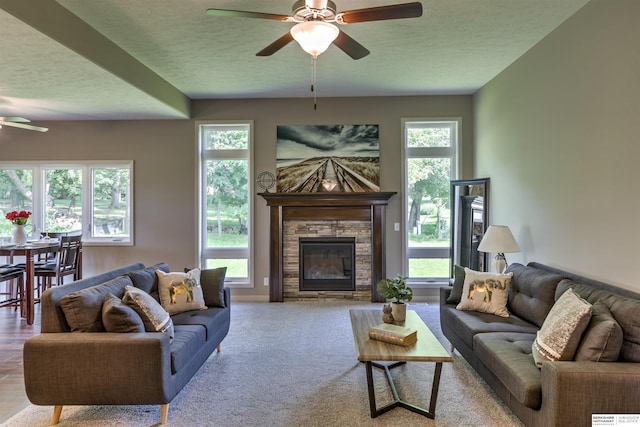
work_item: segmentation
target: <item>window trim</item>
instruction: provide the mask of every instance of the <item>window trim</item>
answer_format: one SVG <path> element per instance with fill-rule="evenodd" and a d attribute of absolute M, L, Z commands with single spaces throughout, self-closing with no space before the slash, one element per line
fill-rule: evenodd
<path fill-rule="evenodd" d="M 226 255 L 223 259 L 247 258 L 247 278 L 241 278 L 225 277 L 225 285 L 234 288 L 253 288 L 254 256 L 254 241 L 255 237 L 254 228 L 254 156 L 254 120 L 207 120 L 195 122 L 196 136 L 196 154 L 198 166 L 196 173 L 196 197 L 198 201 L 198 209 L 195 213 L 198 226 L 198 262 L 201 268 L 205 268 L 206 260 L 211 258 L 210 254 L 215 250 Z M 248 235 L 247 248 L 228 248 L 220 250 L 211 249 L 206 247 L 207 234 L 206 213 L 206 173 L 205 162 L 209 160 L 244 160 L 248 160 L 248 198 L 247 231 Z M 248 126 L 248 149 L 206 149 L 203 129 L 207 126 L 232 126 Z M 239 157 L 238 153 L 246 151 L 246 155 Z"/>
<path fill-rule="evenodd" d="M 442 255 L 444 251 L 450 253 L 451 248 L 409 248 L 408 243 L 407 227 L 409 198 L 408 193 L 408 159 L 417 157 L 428 158 L 435 158 L 450 157 L 452 163 L 450 180 L 458 179 L 460 168 L 462 147 L 460 135 L 461 135 L 462 117 L 422 117 L 418 118 L 401 118 L 402 163 L 401 168 L 403 180 L 402 222 L 401 229 L 403 250 L 402 255 L 402 267 L 403 275 L 408 277 L 409 265 L 409 259 L 418 257 L 411 256 L 417 252 L 438 255 Z M 426 123 L 430 124 L 447 123 L 452 125 L 452 138 L 456 142 L 450 147 L 407 147 L 407 130 L 410 123 Z M 437 287 L 443 284 L 442 278 L 418 278 L 414 279 L 408 278 L 407 282 L 416 287 Z M 425 155 L 416 156 L 424 152 L 429 152 Z"/>
<path fill-rule="evenodd" d="M 92 160 L 64 161 L 56 160 L 54 161 L 40 161 L 32 162 L 14 161 L 0 162 L 0 169 L 27 169 L 32 170 L 33 193 L 32 200 L 32 222 L 34 226 L 33 235 L 37 235 L 45 229 L 45 218 L 44 214 L 45 208 L 45 176 L 44 171 L 48 169 L 80 169 L 82 176 L 82 238 L 84 246 L 134 246 L 135 239 L 134 202 L 134 160 Z M 129 228 L 130 232 L 128 238 L 109 238 L 92 236 L 91 223 L 94 203 L 93 196 L 93 189 L 92 170 L 97 169 L 102 169 L 109 167 L 125 168 L 129 170 L 128 195 L 129 195 L 128 206 Z"/>

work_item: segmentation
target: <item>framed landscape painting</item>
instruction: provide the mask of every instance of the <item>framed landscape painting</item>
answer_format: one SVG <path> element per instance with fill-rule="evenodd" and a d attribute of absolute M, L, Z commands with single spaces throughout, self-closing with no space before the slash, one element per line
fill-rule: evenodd
<path fill-rule="evenodd" d="M 277 191 L 282 193 L 337 192 L 379 192 L 379 132 L 378 125 L 301 125 L 299 126 L 277 126 Z"/>

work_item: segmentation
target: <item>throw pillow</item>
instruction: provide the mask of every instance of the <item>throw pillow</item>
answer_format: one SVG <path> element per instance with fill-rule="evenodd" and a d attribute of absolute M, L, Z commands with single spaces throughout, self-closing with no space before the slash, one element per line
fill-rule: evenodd
<path fill-rule="evenodd" d="M 607 305 L 599 300 L 592 305 L 592 316 L 576 352 L 575 361 L 614 362 L 618 360 L 623 342 L 623 334 L 622 329 L 611 313 Z"/>
<path fill-rule="evenodd" d="M 170 314 L 175 314 L 187 311 L 195 310 L 206 309 L 202 288 L 200 284 L 200 269 L 196 268 L 186 273 L 176 272 L 172 272 L 166 273 L 160 270 L 155 270 L 158 277 L 158 288 L 161 306 Z"/>
<path fill-rule="evenodd" d="M 130 307 L 123 303 L 121 299 L 110 293 L 105 296 L 102 308 L 102 321 L 107 332 L 125 333 L 140 332 L 145 332 L 144 324 L 140 316 Z"/>
<path fill-rule="evenodd" d="M 508 289 L 513 273 L 503 274 L 480 272 L 465 268 L 465 276 L 461 299 L 456 308 L 460 310 L 485 312 L 508 318 L 509 314 L 506 307 L 508 295 Z"/>
<path fill-rule="evenodd" d="M 146 332 L 162 332 L 168 333 L 171 340 L 174 336 L 174 327 L 170 315 L 162 307 L 159 303 L 148 294 L 142 290 L 128 285 L 125 290 L 125 294 L 123 300 L 124 303 L 134 309 L 142 319 L 144 326 Z"/>
<path fill-rule="evenodd" d="M 573 360 L 574 356 L 582 335 L 590 321 L 592 305 L 578 296 L 573 289 L 568 289 L 558 299 L 551 309 L 539 331 L 532 345 L 532 354 L 539 369 L 544 361 Z"/>
<path fill-rule="evenodd" d="M 225 281 L 227 266 L 214 269 L 209 269 L 201 270 L 200 283 L 201 283 L 205 304 L 210 307 L 226 307 L 224 296 L 224 281 Z"/>
<path fill-rule="evenodd" d="M 453 287 L 447 299 L 447 303 L 452 304 L 459 304 L 461 299 L 465 277 L 465 272 L 464 268 L 458 265 L 454 265 L 454 280 Z"/>

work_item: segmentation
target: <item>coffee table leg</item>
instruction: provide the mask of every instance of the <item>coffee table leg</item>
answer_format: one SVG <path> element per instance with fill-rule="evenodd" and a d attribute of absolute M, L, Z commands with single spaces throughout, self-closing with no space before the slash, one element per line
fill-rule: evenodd
<path fill-rule="evenodd" d="M 430 400 L 429 413 L 435 416 L 435 412 L 440 379 L 442 367 L 442 362 L 436 362 L 432 387 L 432 391 Z"/>
<path fill-rule="evenodd" d="M 375 399 L 375 391 L 373 382 L 372 363 L 371 361 L 366 361 L 366 371 L 368 391 L 369 396 L 370 410 L 371 417 L 373 418 L 377 416 L 377 413 Z"/>

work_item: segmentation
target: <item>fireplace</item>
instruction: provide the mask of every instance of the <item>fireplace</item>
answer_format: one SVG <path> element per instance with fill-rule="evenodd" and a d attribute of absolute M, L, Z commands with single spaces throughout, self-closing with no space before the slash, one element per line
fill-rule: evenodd
<path fill-rule="evenodd" d="M 339 238 L 324 237 L 320 238 L 299 238 L 299 291 L 355 291 L 355 238 Z"/>
<path fill-rule="evenodd" d="M 346 300 L 384 302 L 384 298 L 377 293 L 375 286 L 379 280 L 386 277 L 385 270 L 385 220 L 384 209 L 395 192 L 344 193 L 327 192 L 311 193 L 271 193 L 265 192 L 259 194 L 268 202 L 270 219 L 270 251 L 269 300 L 275 302 L 309 300 Z M 355 285 L 355 290 L 339 291 L 328 290 L 312 291 L 300 291 L 299 247 L 301 238 L 351 238 L 355 239 L 352 275 Z"/>

